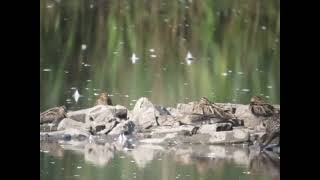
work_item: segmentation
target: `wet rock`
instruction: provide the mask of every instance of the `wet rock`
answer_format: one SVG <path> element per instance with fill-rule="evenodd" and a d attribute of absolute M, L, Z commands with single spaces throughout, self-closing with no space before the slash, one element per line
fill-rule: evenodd
<path fill-rule="evenodd" d="M 67 117 L 76 121 L 80 122 L 85 123 L 86 117 L 88 113 L 92 108 L 87 109 L 79 110 L 75 111 L 71 111 L 67 113 Z"/>
<path fill-rule="evenodd" d="M 248 105 L 238 105 L 238 106 L 235 113 L 236 117 L 243 120 L 244 121 L 244 125 L 245 127 L 257 130 L 263 130 L 262 122 L 263 120 L 264 119 L 254 116 L 249 109 Z"/>
<path fill-rule="evenodd" d="M 80 122 L 74 120 L 69 118 L 66 118 L 62 120 L 59 124 L 57 128 L 58 131 L 64 130 L 70 128 L 79 129 L 84 131 L 88 131 L 90 129 L 86 128 L 86 127 L 84 123 Z"/>
<path fill-rule="evenodd" d="M 233 124 L 227 123 L 216 123 L 218 124 L 214 124 L 202 125 L 198 131 L 198 133 L 203 134 L 209 134 L 213 132 L 225 131 L 229 131 L 233 130 L 232 125 Z"/>
<path fill-rule="evenodd" d="M 135 105 L 130 118 L 138 127 L 142 129 L 142 130 L 151 128 L 152 127 L 157 126 L 159 122 L 157 122 L 158 117 L 163 113 L 163 111 L 159 111 L 159 109 L 154 106 L 147 98 L 143 97 L 138 100 Z"/>
<path fill-rule="evenodd" d="M 88 138 L 90 136 L 89 132 L 83 130 L 71 128 L 69 128 L 64 130 L 52 132 L 40 132 L 40 140 L 63 140 L 66 135 L 72 136 L 71 137 L 72 139 L 76 139 L 81 140 Z"/>
<path fill-rule="evenodd" d="M 185 104 L 179 103 L 177 106 L 177 110 L 182 113 L 192 113 L 192 111 L 194 106 L 194 102 L 189 102 L 191 103 Z"/>
<path fill-rule="evenodd" d="M 93 122 L 91 121 L 99 122 L 103 121 L 106 122 L 112 119 L 118 118 L 119 119 L 127 119 L 128 110 L 124 107 L 119 105 L 115 106 L 111 106 L 99 105 L 94 107 L 88 112 L 88 116 L 86 118 L 86 122 Z"/>
<path fill-rule="evenodd" d="M 114 127 L 115 129 L 116 127 L 120 122 L 120 121 L 115 119 L 115 120 L 112 121 L 104 124 L 104 129 L 100 131 L 95 132 L 98 134 L 104 134 L 106 135 L 113 131 Z M 94 127 L 97 128 L 97 127 L 98 126 Z"/>
<path fill-rule="evenodd" d="M 57 127 L 59 127 L 55 124 L 41 124 L 40 127 L 40 132 L 48 132 L 57 131 Z"/>

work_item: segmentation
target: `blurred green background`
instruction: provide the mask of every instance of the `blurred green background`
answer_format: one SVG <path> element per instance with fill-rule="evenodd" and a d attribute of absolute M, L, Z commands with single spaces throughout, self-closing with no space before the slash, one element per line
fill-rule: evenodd
<path fill-rule="evenodd" d="M 204 96 L 215 102 L 248 103 L 250 96 L 255 95 L 262 95 L 270 102 L 280 104 L 280 0 L 274 0 L 265 1 L 259 0 L 144 0 L 40 0 L 40 111 L 58 105 L 66 105 L 72 109 L 86 108 L 93 105 L 97 95 L 102 90 L 107 90 L 112 96 L 113 102 L 132 108 L 138 98 L 142 96 L 149 97 L 153 103 L 168 106 L 174 106 L 178 103 L 192 101 Z M 82 96 L 77 103 L 71 98 L 76 88 Z M 189 51 L 194 57 L 193 63 L 189 65 L 185 59 Z M 134 65 L 131 60 L 133 53 L 140 59 Z"/>

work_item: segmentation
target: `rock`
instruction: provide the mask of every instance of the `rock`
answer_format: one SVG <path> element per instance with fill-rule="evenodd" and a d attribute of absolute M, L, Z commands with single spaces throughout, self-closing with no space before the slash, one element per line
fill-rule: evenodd
<path fill-rule="evenodd" d="M 206 134 L 212 135 L 211 136 L 208 142 L 211 144 L 220 144 L 237 143 L 241 143 L 248 142 L 249 140 L 249 132 L 245 129 L 236 129 L 232 131 L 210 132 Z M 204 132 L 203 134 L 205 134 Z"/>
<path fill-rule="evenodd" d="M 91 111 L 90 110 L 86 119 L 86 122 L 94 121 L 98 122 L 102 121 L 106 122 L 112 119 L 118 118 L 121 119 L 127 119 L 128 110 L 124 107 L 119 105 L 115 106 L 109 106 L 100 105 L 93 107 L 93 108 Z"/>
<path fill-rule="evenodd" d="M 143 97 L 144 98 L 140 98 L 136 103 L 132 112 L 132 116 L 131 119 L 137 126 L 143 130 L 144 129 L 148 129 L 154 126 L 157 126 L 157 114 L 160 114 L 156 109 L 154 106 L 147 98 Z"/>
<path fill-rule="evenodd" d="M 264 128 L 262 126 L 262 120 L 264 119 L 255 116 L 251 113 L 248 107 L 248 105 L 238 105 L 235 113 L 236 117 L 243 120 L 244 121 L 244 125 L 245 127 L 257 130 L 263 130 Z"/>
<path fill-rule="evenodd" d="M 102 131 L 97 131 L 97 134 L 104 134 L 106 135 L 113 131 L 113 130 L 120 122 L 119 120 L 115 120 L 111 122 L 105 124 L 105 129 L 101 130 Z"/>
<path fill-rule="evenodd" d="M 177 110 L 180 112 L 185 113 L 192 113 L 193 108 L 194 104 L 195 103 L 191 102 L 187 104 L 183 104 L 179 103 L 177 106 Z"/>
<path fill-rule="evenodd" d="M 229 123 L 218 123 L 216 124 L 209 124 L 203 125 L 199 128 L 198 133 L 203 134 L 209 134 L 213 132 L 225 131 L 229 131 L 232 130 L 232 125 Z"/>
<path fill-rule="evenodd" d="M 63 140 L 66 135 L 72 136 L 70 137 L 73 139 L 77 139 L 81 140 L 86 138 L 90 136 L 89 132 L 78 129 L 70 128 L 67 129 L 59 131 L 51 132 L 40 132 L 40 140 Z"/>
<path fill-rule="evenodd" d="M 79 129 L 84 131 L 88 131 L 90 129 L 86 128 L 86 127 L 84 123 L 80 122 L 74 120 L 69 118 L 66 118 L 62 120 L 59 124 L 57 128 L 58 131 L 64 130 L 70 128 Z"/>
<path fill-rule="evenodd" d="M 85 123 L 86 117 L 88 113 L 92 108 L 88 108 L 90 109 L 86 109 L 75 111 L 71 111 L 67 113 L 67 117 L 76 121 L 80 122 Z"/>
<path fill-rule="evenodd" d="M 245 143 L 249 141 L 249 133 L 247 129 L 235 129 L 231 131 L 222 131 L 218 132 L 214 131 L 210 131 L 198 130 L 198 134 L 191 136 L 178 136 L 176 140 L 181 142 L 183 143 L 202 144 L 216 145 L 221 144 L 228 144 L 241 143 Z"/>
<path fill-rule="evenodd" d="M 115 106 L 115 111 L 114 113 L 115 117 L 116 117 L 120 119 L 127 119 L 128 115 L 128 109 L 126 107 L 118 105 Z"/>
<path fill-rule="evenodd" d="M 59 127 L 55 124 L 40 124 L 40 132 L 48 132 L 57 131 L 57 127 Z"/>

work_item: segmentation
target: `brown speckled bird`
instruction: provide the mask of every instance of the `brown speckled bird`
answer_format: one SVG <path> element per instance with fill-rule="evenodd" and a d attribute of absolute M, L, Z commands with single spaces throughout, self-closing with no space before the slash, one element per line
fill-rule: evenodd
<path fill-rule="evenodd" d="M 103 94 L 102 92 L 96 102 L 96 105 L 112 105 L 112 101 L 110 97 L 109 97 L 107 92 L 103 92 Z"/>
<path fill-rule="evenodd" d="M 262 98 L 262 97 L 257 96 L 253 96 L 250 101 L 249 108 L 252 113 L 256 116 L 268 117 L 272 116 L 277 113 L 276 109 L 270 104 L 266 103 Z"/>
<path fill-rule="evenodd" d="M 263 149 L 272 142 L 275 138 L 279 137 L 279 143 L 278 143 L 280 146 L 280 111 L 275 108 L 270 104 L 266 103 L 261 97 L 257 96 L 253 96 L 250 101 L 249 109 L 255 116 L 260 117 L 264 117 L 263 122 L 263 124 L 266 129 L 266 130 L 265 134 L 261 137 L 260 142 L 262 150 Z"/>
<path fill-rule="evenodd" d="M 226 110 L 221 107 L 220 107 L 214 103 L 210 102 L 206 97 L 202 97 L 197 104 L 194 105 L 193 110 L 194 113 L 199 113 L 205 115 L 212 114 L 216 116 L 217 118 L 226 119 L 231 119 L 236 117 L 232 114 L 232 113 L 227 110 Z"/>
<path fill-rule="evenodd" d="M 65 106 L 61 106 L 59 107 L 55 107 L 48 110 L 44 112 L 40 113 L 40 124 L 52 123 L 56 124 L 60 122 L 62 119 L 66 118 L 66 108 Z"/>

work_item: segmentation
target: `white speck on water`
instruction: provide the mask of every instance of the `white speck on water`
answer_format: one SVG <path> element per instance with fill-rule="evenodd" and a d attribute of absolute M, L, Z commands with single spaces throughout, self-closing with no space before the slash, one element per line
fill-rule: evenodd
<path fill-rule="evenodd" d="M 76 90 L 78 88 L 74 87 L 69 88 L 72 90 Z"/>
<path fill-rule="evenodd" d="M 49 153 L 49 151 L 44 151 L 46 150 L 42 151 L 44 153 Z"/>
<path fill-rule="evenodd" d="M 249 92 L 251 90 L 247 89 L 242 89 L 241 91 L 245 92 Z"/>
<path fill-rule="evenodd" d="M 126 157 L 124 156 L 120 156 L 121 159 L 124 159 Z"/>
<path fill-rule="evenodd" d="M 241 74 L 245 74 L 242 72 L 238 72 L 238 74 L 243 75 Z"/>
<path fill-rule="evenodd" d="M 266 30 L 268 28 L 266 26 L 262 26 L 261 28 L 262 30 Z"/>
<path fill-rule="evenodd" d="M 272 89 L 272 86 L 269 86 L 266 88 L 271 89 Z"/>
<path fill-rule="evenodd" d="M 52 162 L 49 163 L 54 164 L 56 163 L 52 161 Z"/>
<path fill-rule="evenodd" d="M 80 175 L 75 174 L 74 177 L 79 177 Z"/>
<path fill-rule="evenodd" d="M 184 83 L 185 86 L 189 85 L 187 84 L 189 83 Z"/>
<path fill-rule="evenodd" d="M 191 60 L 194 59 L 190 51 L 189 50 L 185 59 L 187 60 Z"/>
<path fill-rule="evenodd" d="M 120 41 L 119 44 L 122 45 L 125 43 L 122 41 Z"/>
<path fill-rule="evenodd" d="M 93 80 L 88 79 L 87 82 L 91 82 Z"/>
<path fill-rule="evenodd" d="M 68 102 L 71 102 L 71 99 L 69 98 L 65 100 Z"/>
<path fill-rule="evenodd" d="M 81 47 L 82 50 L 86 50 L 87 49 L 87 45 L 86 44 L 82 44 Z"/>
<path fill-rule="evenodd" d="M 42 70 L 45 72 L 48 72 L 53 71 L 51 69 L 47 68 Z"/>
<path fill-rule="evenodd" d="M 271 97 L 269 96 L 264 96 L 269 99 Z"/>
<path fill-rule="evenodd" d="M 68 71 L 63 71 L 67 74 L 70 72 Z"/>
<path fill-rule="evenodd" d="M 73 95 L 74 100 L 75 100 L 77 103 L 81 95 L 80 94 L 78 90 L 75 90 L 74 94 Z"/>
<path fill-rule="evenodd" d="M 130 101 L 136 102 L 138 100 L 134 99 Z"/>
<path fill-rule="evenodd" d="M 230 70 L 228 70 L 228 73 L 232 73 L 232 71 Z"/>
<path fill-rule="evenodd" d="M 92 65 L 88 64 L 84 64 L 85 67 L 90 67 Z"/>
<path fill-rule="evenodd" d="M 184 175 L 188 177 L 192 175 L 189 174 Z"/>
<path fill-rule="evenodd" d="M 158 57 L 157 56 L 153 54 L 149 57 L 154 58 Z"/>
<path fill-rule="evenodd" d="M 135 179 L 136 177 L 137 176 L 132 177 Z"/>
<path fill-rule="evenodd" d="M 134 64 L 140 59 L 135 55 L 137 54 L 133 53 L 131 58 L 132 64 Z"/>
<path fill-rule="evenodd" d="M 116 51 L 114 51 L 113 54 L 118 54 L 118 52 Z"/>
<path fill-rule="evenodd" d="M 243 174 L 251 174 L 251 172 L 250 171 L 247 171 L 243 172 Z"/>
<path fill-rule="evenodd" d="M 130 96 L 128 95 L 124 95 L 124 97 L 128 98 Z"/>
<path fill-rule="evenodd" d="M 77 169 L 81 169 L 82 167 L 81 166 L 77 166 Z"/>
<path fill-rule="evenodd" d="M 47 5 L 48 10 L 49 9 L 53 7 L 53 5 Z"/>
<path fill-rule="evenodd" d="M 64 170 L 64 168 L 61 168 L 61 170 Z"/>
<path fill-rule="evenodd" d="M 225 73 L 222 73 L 223 76 L 227 76 L 229 74 Z"/>
<path fill-rule="evenodd" d="M 90 8 L 93 8 L 95 6 L 92 4 L 90 4 Z"/>
<path fill-rule="evenodd" d="M 257 69 L 256 67 L 256 71 L 259 71 L 258 67 Z"/>
<path fill-rule="evenodd" d="M 132 163 L 136 162 L 132 160 L 133 161 L 129 161 Z"/>
<path fill-rule="evenodd" d="M 149 49 L 150 52 L 154 52 L 156 50 L 152 49 Z"/>
<path fill-rule="evenodd" d="M 98 96 L 99 94 L 98 93 L 94 93 L 94 96 Z"/>
<path fill-rule="evenodd" d="M 108 94 L 108 97 L 113 97 L 115 95 L 112 94 Z"/>

